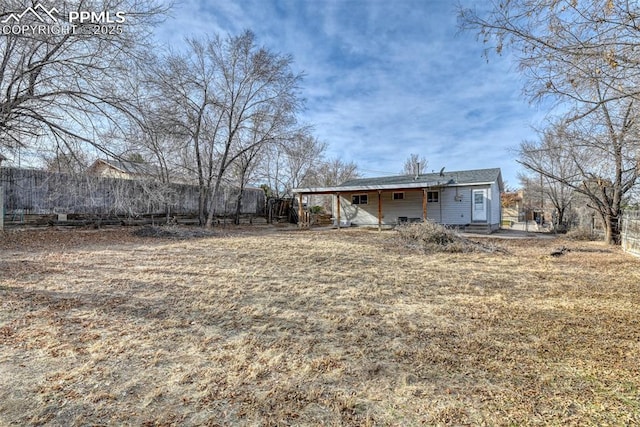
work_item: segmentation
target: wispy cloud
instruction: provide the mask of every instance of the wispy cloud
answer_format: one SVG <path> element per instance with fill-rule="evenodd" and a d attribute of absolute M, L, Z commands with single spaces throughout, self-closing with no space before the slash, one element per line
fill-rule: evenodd
<path fill-rule="evenodd" d="M 532 138 L 530 123 L 540 120 L 541 112 L 526 103 L 521 94 L 522 83 L 509 58 L 496 57 L 487 62 L 474 34 L 459 34 L 453 2 L 448 1 L 401 0 L 393 2 L 383 0 L 231 0 L 211 2 L 188 0 L 180 4 L 174 11 L 175 18 L 167 22 L 157 37 L 171 41 L 186 35 L 237 34 L 246 29 L 253 30 L 259 43 L 275 51 L 294 56 L 296 70 L 305 73 L 303 96 L 308 100 L 303 119 L 314 126 L 317 137 L 329 144 L 329 155 L 355 161 L 367 175 L 398 172 L 409 153 L 419 153 L 429 159 L 429 168 L 466 169 L 490 167 L 501 167 L 507 180 L 514 185 L 518 167 L 509 151 L 523 139 Z"/>

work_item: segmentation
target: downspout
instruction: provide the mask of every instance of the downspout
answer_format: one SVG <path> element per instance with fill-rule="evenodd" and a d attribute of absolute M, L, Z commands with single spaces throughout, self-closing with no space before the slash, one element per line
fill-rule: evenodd
<path fill-rule="evenodd" d="M 439 210 L 440 224 L 444 224 L 442 213 L 443 197 L 442 195 L 444 188 L 443 186 L 439 191 Z"/>

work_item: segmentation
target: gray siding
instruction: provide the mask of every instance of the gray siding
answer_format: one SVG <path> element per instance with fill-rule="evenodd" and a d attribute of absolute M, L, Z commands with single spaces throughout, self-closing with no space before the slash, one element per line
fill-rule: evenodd
<path fill-rule="evenodd" d="M 501 203 L 500 192 L 499 187 L 497 182 L 494 182 L 490 188 L 489 195 L 489 199 L 490 215 L 488 218 L 488 223 L 492 225 L 498 225 L 492 228 L 499 228 L 501 220 Z"/>
<path fill-rule="evenodd" d="M 348 220 L 357 225 L 378 225 L 378 193 L 377 192 L 357 193 L 346 193 L 340 197 L 340 215 L 341 221 Z M 388 191 L 382 192 L 382 211 L 383 215 L 382 222 L 383 225 L 397 225 L 399 217 L 416 218 L 422 219 L 423 214 L 422 197 L 422 190 L 418 191 L 404 191 L 404 199 L 400 200 L 393 200 L 393 191 Z M 441 218 L 442 202 L 441 204 L 442 193 L 439 196 L 439 202 L 427 202 L 427 217 L 433 221 L 440 222 Z M 368 194 L 368 205 L 353 205 L 351 202 L 353 194 Z M 337 210 L 334 197 L 333 209 L 332 213 L 335 218 L 337 214 Z"/>
<path fill-rule="evenodd" d="M 443 206 L 442 223 L 450 225 L 465 225 L 471 222 L 471 187 L 446 187 L 441 193 Z"/>
<path fill-rule="evenodd" d="M 473 186 L 447 187 L 439 189 L 439 202 L 427 202 L 427 218 L 436 222 L 449 225 L 465 225 L 472 223 L 472 189 L 487 189 L 487 223 L 498 226 L 500 222 L 500 194 L 498 184 L 494 183 L 490 186 Z M 341 221 L 347 220 L 356 225 L 378 225 L 378 192 L 343 193 L 340 198 L 340 215 Z M 423 212 L 422 203 L 422 190 L 417 191 L 404 191 L 404 200 L 393 200 L 392 191 L 382 191 L 382 225 L 397 225 L 399 217 L 416 218 L 422 219 Z M 368 194 L 368 205 L 355 205 L 351 204 L 353 194 Z M 334 196 L 333 209 L 333 216 L 338 215 Z"/>

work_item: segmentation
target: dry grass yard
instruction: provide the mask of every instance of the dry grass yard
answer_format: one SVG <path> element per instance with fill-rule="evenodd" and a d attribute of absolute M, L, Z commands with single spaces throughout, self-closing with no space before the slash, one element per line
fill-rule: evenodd
<path fill-rule="evenodd" d="M 391 240 L 395 232 L 276 230 L 255 228 L 182 239 L 134 235 L 130 229 L 67 231 L 48 230 L 0 232 L 0 425 L 187 425 L 335 425 L 409 426 L 418 425 L 640 425 L 640 260 L 598 243 L 534 239 L 499 242 L 509 252 L 424 254 L 398 247 Z M 572 250 L 557 258 L 548 254 L 562 244 Z"/>

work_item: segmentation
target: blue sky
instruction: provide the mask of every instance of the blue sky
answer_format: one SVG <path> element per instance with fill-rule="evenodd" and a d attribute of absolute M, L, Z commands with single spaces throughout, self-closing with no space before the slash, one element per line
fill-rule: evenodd
<path fill-rule="evenodd" d="M 397 175 L 410 153 L 417 153 L 428 160 L 428 170 L 456 170 L 500 167 L 509 186 L 516 187 L 519 168 L 512 151 L 522 140 L 536 138 L 531 126 L 543 121 L 545 113 L 540 107 L 530 105 L 522 95 L 522 80 L 510 58 L 490 55 L 489 60 L 483 56 L 484 45 L 476 39 L 475 33 L 459 33 L 454 0 L 221 0 L 213 1 L 183 0 L 174 7 L 171 17 L 157 31 L 157 39 L 179 45 L 185 36 L 204 36 L 208 34 L 236 35 L 248 28 L 256 34 L 257 42 L 275 52 L 293 55 L 294 71 L 306 74 L 301 87 L 307 106 L 300 119 L 314 126 L 314 134 L 329 146 L 327 156 L 355 162 L 364 176 Z"/>

